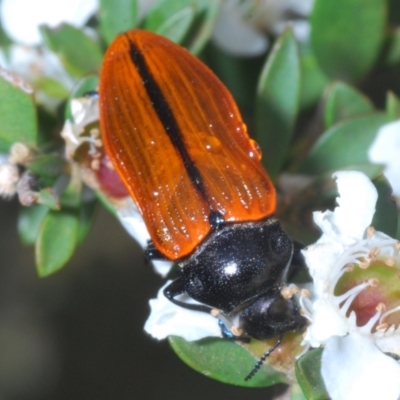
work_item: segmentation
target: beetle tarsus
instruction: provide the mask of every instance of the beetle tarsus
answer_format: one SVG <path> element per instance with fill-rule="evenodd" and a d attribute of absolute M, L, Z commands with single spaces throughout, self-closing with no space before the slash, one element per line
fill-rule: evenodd
<path fill-rule="evenodd" d="M 251 339 L 247 337 L 238 336 L 233 334 L 226 326 L 224 322 L 220 319 L 218 319 L 218 324 L 221 330 L 221 333 L 224 338 L 231 340 L 239 341 L 245 343 L 249 343 Z"/>

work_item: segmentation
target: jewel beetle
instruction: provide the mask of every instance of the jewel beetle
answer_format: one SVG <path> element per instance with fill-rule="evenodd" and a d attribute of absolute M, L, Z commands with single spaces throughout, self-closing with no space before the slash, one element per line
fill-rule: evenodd
<path fill-rule="evenodd" d="M 274 215 L 276 207 L 276 194 L 273 184 L 260 163 L 261 155 L 257 143 L 251 139 L 231 94 L 209 68 L 183 48 L 154 33 L 141 30 L 132 30 L 118 36 L 110 45 L 105 55 L 100 74 L 99 93 L 100 123 L 104 145 L 114 167 L 124 183 L 142 215 L 151 238 L 146 254 L 149 259 L 165 258 L 177 262 L 180 276 L 166 288 L 164 293 L 169 300 L 178 305 L 192 310 L 209 313 L 216 310 L 229 317 L 238 316 L 243 336 L 236 336 L 220 321 L 223 336 L 243 341 L 248 337 L 267 339 L 305 327 L 305 322 L 293 298 L 287 299 L 280 295 L 290 273 L 294 245 Z M 175 298 L 184 292 L 201 304 L 188 304 Z"/>

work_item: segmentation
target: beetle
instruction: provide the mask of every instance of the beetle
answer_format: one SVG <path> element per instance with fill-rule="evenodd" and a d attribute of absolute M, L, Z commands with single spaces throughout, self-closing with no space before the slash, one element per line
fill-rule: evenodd
<path fill-rule="evenodd" d="M 261 164 L 261 154 L 257 143 L 249 137 L 246 126 L 230 93 L 209 68 L 183 48 L 163 37 L 145 30 L 132 30 L 118 36 L 110 45 L 105 55 L 100 74 L 99 93 L 100 124 L 104 146 L 113 164 L 142 215 L 152 241 L 144 254 L 150 259 L 164 258 L 177 262 L 180 276 L 164 290 L 165 296 L 175 304 L 192 310 L 210 313 L 216 310 L 229 317 L 238 316 L 243 336 L 234 335 L 220 319 L 222 334 L 230 339 L 247 341 L 248 337 L 267 339 L 303 328 L 306 323 L 293 299 L 287 299 L 280 295 L 290 272 L 293 253 L 293 242 L 284 231 L 274 214 L 276 207 L 276 194 L 273 184 Z M 189 304 L 175 298 L 184 292 L 201 304 Z"/>

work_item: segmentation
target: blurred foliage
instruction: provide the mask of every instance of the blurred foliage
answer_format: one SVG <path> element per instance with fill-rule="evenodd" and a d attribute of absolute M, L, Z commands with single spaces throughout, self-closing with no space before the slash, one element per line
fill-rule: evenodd
<path fill-rule="evenodd" d="M 368 150 L 382 125 L 400 118 L 400 6 L 397 0 L 316 0 L 309 21 L 311 34 L 308 40 L 299 41 L 289 28 L 276 38 L 270 31 L 265 33 L 273 43 L 265 54 L 247 58 L 226 54 L 210 41 L 220 9 L 220 2 L 212 0 L 157 0 L 143 18 L 139 18 L 138 3 L 133 0 L 100 0 L 99 10 L 88 31 L 64 24 L 56 28 L 41 26 L 43 46 L 57 55 L 74 87 L 67 91 L 64 82 L 44 76 L 34 81 L 36 99 L 17 77 L 3 74 L 0 80 L 0 150 L 6 154 L 14 142 L 25 143 L 35 155 L 19 167 L 35 176 L 36 204 L 21 208 L 18 226 L 22 242 L 35 246 L 37 268 L 40 276 L 48 276 L 65 266 L 89 231 L 95 208 L 99 201 L 113 209 L 101 192 L 95 193 L 76 184 L 70 162 L 64 159 L 65 151 L 60 132 L 65 120 L 72 121 L 71 101 L 97 88 L 98 76 L 104 51 L 116 35 L 135 26 L 157 32 L 182 45 L 205 61 L 229 88 L 238 102 L 250 131 L 261 147 L 264 164 L 285 198 L 284 188 L 280 186 L 280 178 L 288 174 L 307 178 L 291 196 L 288 204 L 280 207 L 280 217 L 290 233 L 295 231 L 294 238 L 303 241 L 314 236 L 310 215 L 313 209 L 331 207 L 336 194 L 331 177 L 333 171 L 355 169 L 367 173 L 374 181 L 380 195 L 374 223 L 382 231 L 399 238 L 398 211 L 391 197 L 390 185 L 382 175 L 382 166 L 369 162 Z M 216 379 L 238 385 L 266 386 L 285 381 L 280 373 L 267 368 L 248 384 L 242 379 L 254 362 L 254 358 L 242 348 L 224 340 L 189 344 L 178 338 L 171 338 L 171 344 L 181 358 L 194 368 Z M 320 351 L 309 353 L 297 363 L 296 374 L 305 396 L 310 399 L 326 399 L 320 378 L 309 369 L 315 367 Z M 7 58 L 12 42 L 0 28 L 0 44 Z"/>

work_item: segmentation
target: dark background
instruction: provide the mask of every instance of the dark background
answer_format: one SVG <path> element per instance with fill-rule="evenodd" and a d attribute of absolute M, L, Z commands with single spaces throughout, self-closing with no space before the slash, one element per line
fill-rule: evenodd
<path fill-rule="evenodd" d="M 270 399 L 274 396 L 265 389 L 245 389 L 222 384 L 205 377 L 192 370 L 180 361 L 170 348 L 167 342 L 157 342 L 144 333 L 143 326 L 149 312 L 148 300 L 156 295 L 163 281 L 151 269 L 143 265 L 143 253 L 137 244 L 126 233 L 117 221 L 103 209 L 99 207 L 91 232 L 68 265 L 63 270 L 48 278 L 41 279 L 36 276 L 33 248 L 23 246 L 20 242 L 17 231 L 18 206 L 16 201 L 0 201 L 0 400 L 47 400 L 172 399 L 176 400 L 217 399 L 247 399 L 257 398 Z"/>

